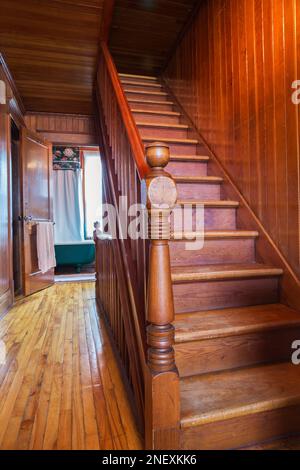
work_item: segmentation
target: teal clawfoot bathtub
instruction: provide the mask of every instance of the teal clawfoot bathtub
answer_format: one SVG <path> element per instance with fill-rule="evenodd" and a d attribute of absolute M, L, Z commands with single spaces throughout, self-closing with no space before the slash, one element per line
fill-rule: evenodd
<path fill-rule="evenodd" d="M 57 266 L 74 266 L 79 274 L 83 265 L 92 264 L 95 260 L 95 245 L 93 240 L 86 240 L 84 241 L 64 243 L 55 243 L 55 251 Z"/>

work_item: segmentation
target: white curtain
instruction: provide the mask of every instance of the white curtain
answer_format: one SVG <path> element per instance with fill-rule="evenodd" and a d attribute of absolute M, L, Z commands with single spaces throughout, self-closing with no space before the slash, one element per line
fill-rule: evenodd
<path fill-rule="evenodd" d="M 86 225 L 85 228 L 87 238 L 93 238 L 94 224 L 97 221 L 102 222 L 102 214 L 101 210 L 102 198 L 102 176 L 101 161 L 99 151 L 84 151 L 84 161 L 85 193 L 85 221 Z"/>
<path fill-rule="evenodd" d="M 82 177 L 82 170 L 54 170 L 54 190 L 53 207 L 55 227 L 55 243 L 74 242 L 84 240 L 84 227 L 83 204 Z"/>

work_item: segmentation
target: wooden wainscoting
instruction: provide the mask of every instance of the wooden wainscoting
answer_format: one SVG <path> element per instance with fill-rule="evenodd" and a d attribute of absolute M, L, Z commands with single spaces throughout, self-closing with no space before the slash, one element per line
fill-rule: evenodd
<path fill-rule="evenodd" d="M 95 133 L 94 117 L 90 116 L 63 114 L 28 113 L 25 118 L 26 126 L 33 131 L 40 133 L 44 138 L 53 143 L 58 143 L 64 145 L 97 145 L 97 139 Z"/>
<path fill-rule="evenodd" d="M 7 310 L 12 303 L 13 290 L 12 287 L 11 244 L 10 215 L 10 200 L 9 173 L 10 175 L 9 144 L 9 124 L 8 105 L 0 105 L 0 208 L 0 259 L 0 315 Z"/>
<path fill-rule="evenodd" d="M 10 115 L 9 103 L 13 96 L 13 92 L 9 78 L 8 69 L 0 53 L 0 72 L 1 88 L 4 96 L 1 96 L 0 111 L 0 316 L 9 308 L 13 301 L 13 284 L 12 261 L 11 215 L 10 214 L 11 199 L 10 180 Z"/>

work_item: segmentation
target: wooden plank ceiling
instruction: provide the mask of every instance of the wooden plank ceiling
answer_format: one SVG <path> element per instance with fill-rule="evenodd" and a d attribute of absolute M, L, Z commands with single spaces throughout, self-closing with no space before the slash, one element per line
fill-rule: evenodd
<path fill-rule="evenodd" d="M 0 50 L 3 54 L 11 71 L 27 111 L 53 113 L 93 114 L 92 92 L 96 69 L 98 51 L 105 3 L 109 4 L 112 0 L 1 0 L 0 27 Z M 193 0 L 115 0 L 115 4 L 110 35 L 110 48 L 119 70 L 133 73 L 156 74 L 160 70 L 197 1 Z"/>
<path fill-rule="evenodd" d="M 165 62 L 168 55 L 172 49 L 175 41 L 192 12 L 198 1 L 192 0 L 115 0 L 115 4 L 110 37 L 109 46 L 119 71 L 131 73 L 154 74 L 159 73 Z"/>
<path fill-rule="evenodd" d="M 92 87 L 95 76 L 104 0 L 1 0 L 0 29 L 0 50 L 4 55 L 15 81 L 27 111 L 52 112 L 87 114 L 92 114 Z"/>

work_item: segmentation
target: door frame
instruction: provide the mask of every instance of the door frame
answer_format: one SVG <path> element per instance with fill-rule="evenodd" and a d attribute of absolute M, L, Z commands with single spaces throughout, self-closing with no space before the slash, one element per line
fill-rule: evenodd
<path fill-rule="evenodd" d="M 17 215 L 13 213 L 14 199 L 15 195 L 12 193 L 14 189 L 13 161 L 12 144 L 12 125 L 15 125 L 19 132 L 17 164 L 19 168 L 18 169 L 18 177 L 19 175 L 18 184 L 18 196 L 20 200 L 20 206 L 21 206 L 21 153 L 20 144 L 21 146 L 21 129 L 22 125 L 15 120 L 14 116 L 10 115 L 10 127 L 11 125 L 10 134 L 10 143 L 9 147 L 10 151 L 10 175 L 11 197 L 11 230 L 12 236 L 11 251 L 12 249 L 11 255 L 12 273 L 14 298 L 18 296 L 23 294 L 23 278 L 22 280 L 23 272 L 23 264 L 22 242 L 21 244 L 22 234 L 21 222 L 19 220 L 18 233 L 20 244 L 17 255 L 19 255 L 20 259 L 21 283 L 21 293 L 16 294 L 15 282 L 14 273 L 14 258 L 15 254 L 14 239 L 15 234 L 14 231 L 14 215 L 18 217 L 21 213 L 21 207 L 19 207 L 19 210 Z"/>
<path fill-rule="evenodd" d="M 13 267 L 13 247 L 12 214 L 12 189 L 11 146 L 11 118 L 20 131 L 20 126 L 25 126 L 24 120 L 25 108 L 16 86 L 13 78 L 2 54 L 0 52 L 0 80 L 4 82 L 5 86 L 6 97 L 5 104 L 0 104 L 1 107 L 5 114 L 6 130 L 5 140 L 7 159 L 7 180 L 8 190 L 7 195 L 8 219 L 7 242 L 9 269 L 9 280 L 8 278 L 9 289 L 0 297 L 0 318 L 2 318 L 12 306 L 15 300 L 14 290 Z"/>
<path fill-rule="evenodd" d="M 7 209 L 7 238 L 8 260 L 9 265 L 8 268 L 8 289 L 4 292 L 2 294 L 0 298 L 0 317 L 6 313 L 13 304 L 14 300 L 13 266 L 12 265 L 12 228 L 11 199 L 12 195 L 11 188 L 11 153 L 10 144 L 11 140 L 10 135 L 10 122 L 9 99 L 9 88 L 4 77 L 0 73 L 0 80 L 4 82 L 6 94 L 6 104 L 0 104 L 1 110 L 1 114 L 3 117 L 4 130 L 3 141 L 4 153 L 6 153 L 6 164 L 7 186 L 7 199 L 5 202 Z"/>

